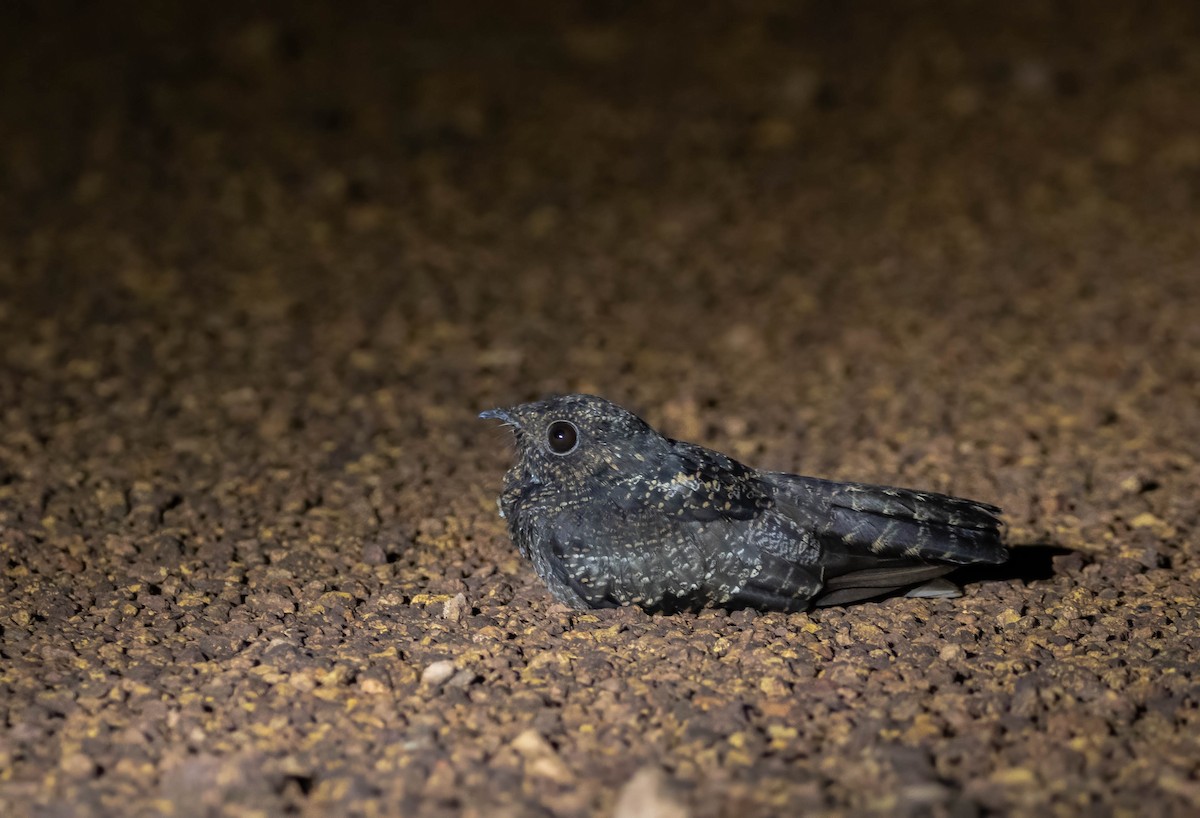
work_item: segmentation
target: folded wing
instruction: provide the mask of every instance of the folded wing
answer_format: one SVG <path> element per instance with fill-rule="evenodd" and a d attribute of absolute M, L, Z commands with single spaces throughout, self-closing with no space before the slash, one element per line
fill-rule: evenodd
<path fill-rule="evenodd" d="M 949 572 L 958 565 L 1004 563 L 1009 553 L 1001 541 L 1001 509 L 988 504 L 951 496 L 900 488 L 837 482 L 774 472 L 767 477 L 776 488 L 776 501 L 780 510 L 812 527 L 821 546 L 825 582 L 824 592 L 814 604 L 840 604 L 923 583 Z"/>

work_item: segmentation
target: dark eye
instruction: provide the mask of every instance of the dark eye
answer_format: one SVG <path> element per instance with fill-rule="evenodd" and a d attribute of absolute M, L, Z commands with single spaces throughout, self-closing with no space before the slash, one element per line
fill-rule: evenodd
<path fill-rule="evenodd" d="M 550 449 L 556 454 L 565 455 L 574 450 L 578 443 L 578 432 L 576 427 L 568 421 L 559 420 L 551 423 L 548 428 L 547 436 Z"/>

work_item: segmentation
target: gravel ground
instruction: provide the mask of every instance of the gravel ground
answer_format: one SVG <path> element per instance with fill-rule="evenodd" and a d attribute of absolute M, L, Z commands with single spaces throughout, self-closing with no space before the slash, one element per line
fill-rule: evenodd
<path fill-rule="evenodd" d="M 746 3 L 730 8 L 607 3 L 385 6 L 81 3 L 5 2 L 0 18 L 0 808 L 3 816 L 411 815 L 415 816 L 1186 815 L 1200 814 L 1200 540 L 1200 6 L 1034 2 L 876 5 Z M 721 449 L 761 467 L 948 491 L 1003 505 L 1016 555 L 1010 567 L 971 576 L 962 600 L 892 600 L 807 614 L 572 612 L 554 603 L 508 542 L 493 505 L 512 447 L 477 411 L 558 391 L 596 391 L 638 410 L 667 433 Z"/>

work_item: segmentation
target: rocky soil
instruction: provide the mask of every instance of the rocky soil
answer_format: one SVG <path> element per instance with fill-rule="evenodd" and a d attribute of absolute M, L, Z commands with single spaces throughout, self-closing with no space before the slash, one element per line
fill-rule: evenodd
<path fill-rule="evenodd" d="M 842 4 L 447 4 L 78 4 L 54 0 L 0 8 L 0 814 L 7 816 L 369 816 L 1194 815 L 1200 812 L 1200 230 L 1200 6 L 1090 3 Z M 555 604 L 510 545 L 493 503 L 512 448 L 477 412 L 559 391 L 596 391 L 639 411 L 657 427 L 767 468 L 948 491 L 1003 505 L 1016 557 L 1003 570 L 970 574 L 961 600 L 891 600 L 806 614 L 574 612 Z"/>

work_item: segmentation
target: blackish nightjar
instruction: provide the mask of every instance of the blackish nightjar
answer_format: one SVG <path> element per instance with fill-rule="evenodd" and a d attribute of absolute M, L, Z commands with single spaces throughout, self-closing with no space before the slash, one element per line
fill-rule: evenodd
<path fill-rule="evenodd" d="M 984 503 L 939 494 L 755 470 L 717 452 L 660 435 L 639 417 L 604 399 L 587 395 L 571 395 L 481 414 L 511 426 L 517 439 L 517 463 L 506 474 L 498 506 L 514 542 L 558 599 L 578 609 L 634 605 L 650 610 L 674 610 L 708 605 L 790 611 L 862 600 L 905 589 L 912 596 L 957 596 L 957 588 L 940 577 L 960 565 L 1004 562 L 1009 554 L 1000 539 L 1000 509 Z"/>

